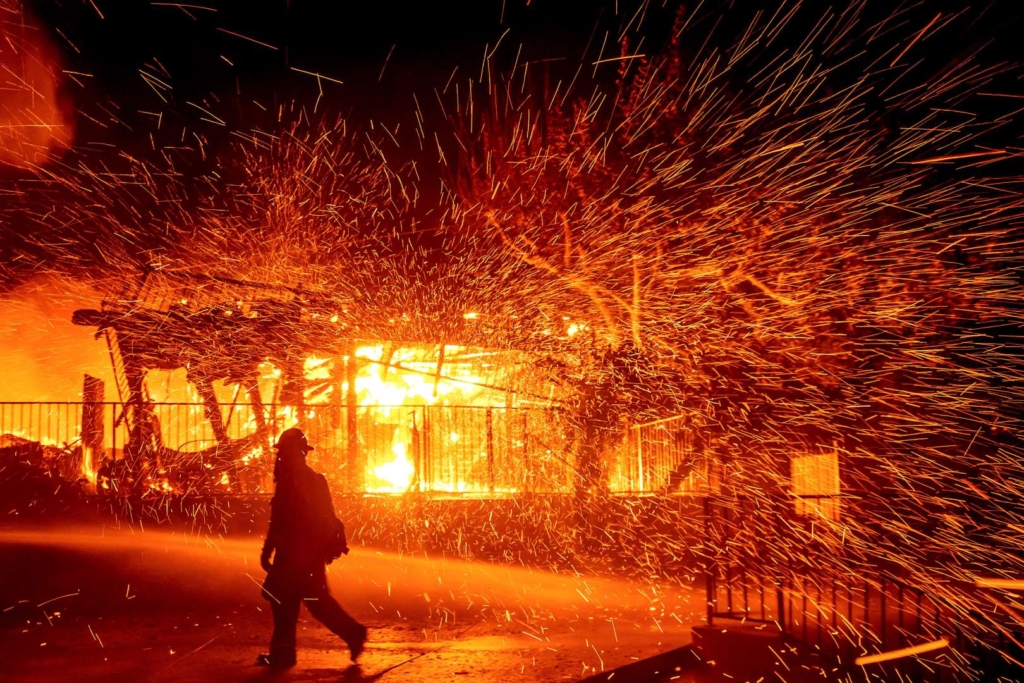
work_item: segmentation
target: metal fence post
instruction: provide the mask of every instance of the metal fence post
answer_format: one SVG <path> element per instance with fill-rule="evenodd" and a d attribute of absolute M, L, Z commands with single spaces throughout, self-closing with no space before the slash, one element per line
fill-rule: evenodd
<path fill-rule="evenodd" d="M 110 404 L 111 410 L 111 447 L 110 458 L 112 462 L 116 460 L 117 456 L 116 452 L 117 448 L 117 404 L 113 403 Z"/>
<path fill-rule="evenodd" d="M 639 427 L 636 427 L 637 447 L 636 445 L 637 467 L 638 476 L 637 479 L 637 491 L 641 493 L 645 491 L 644 468 L 642 446 L 642 432 Z"/>
<path fill-rule="evenodd" d="M 489 491 L 494 494 L 495 488 L 495 464 L 494 447 L 493 424 L 493 411 L 491 407 L 486 408 L 486 424 L 487 456 L 488 478 Z"/>
<path fill-rule="evenodd" d="M 716 597 L 715 574 L 716 569 L 715 562 L 715 558 L 709 555 L 707 563 L 706 576 L 706 619 L 708 627 L 713 626 L 714 616 L 714 601 Z M 711 531 L 712 527 L 711 520 L 712 503 L 710 495 L 704 499 L 705 544 L 705 548 L 711 550 Z"/>
<path fill-rule="evenodd" d="M 532 489 L 532 484 L 535 479 L 531 467 L 528 445 L 528 436 L 527 415 L 524 409 L 520 408 L 521 426 L 521 448 L 523 464 L 523 473 L 524 490 L 528 491 Z"/>

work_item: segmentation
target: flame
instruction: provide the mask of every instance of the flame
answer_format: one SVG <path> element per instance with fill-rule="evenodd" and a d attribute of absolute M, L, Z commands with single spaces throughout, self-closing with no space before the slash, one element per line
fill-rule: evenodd
<path fill-rule="evenodd" d="M 265 449 L 261 444 L 255 447 L 248 453 L 242 456 L 241 461 L 244 465 L 250 465 L 253 461 L 262 459 L 265 453 Z"/>
<path fill-rule="evenodd" d="M 98 473 L 95 467 L 93 449 L 85 446 L 82 450 L 81 473 L 91 485 L 96 485 L 98 478 Z"/>
<path fill-rule="evenodd" d="M 0 365 L 3 369 L 3 380 L 0 384 L 0 400 L 14 402 L 76 402 L 82 400 L 82 375 L 88 374 L 103 380 L 111 392 L 113 387 L 109 356 L 105 344 L 94 339 L 94 330 L 55 321 L 69 321 L 75 309 L 93 306 L 102 295 L 98 290 L 85 281 L 50 275 L 36 277 L 5 293 L 0 298 Z M 0 110 L 0 163 L 3 159 L 3 116 Z M 2 87 L 3 67 L 0 61 L 0 109 L 5 96 Z"/>
<path fill-rule="evenodd" d="M 8 447 L 14 445 L 20 445 L 19 442 L 28 442 L 37 443 L 44 447 L 59 447 L 62 445 L 52 438 L 45 436 L 32 435 L 25 431 L 17 428 L 12 428 L 5 431 L 4 435 L 0 435 L 0 447 Z"/>
<path fill-rule="evenodd" d="M 167 494 L 176 492 L 176 490 L 170 483 L 167 477 L 161 477 L 157 479 L 149 481 L 148 487 L 152 491 Z"/>
<path fill-rule="evenodd" d="M 437 360 L 425 358 L 422 349 L 401 347 L 395 350 L 391 356 L 389 364 L 384 362 L 384 345 L 360 346 L 356 351 L 356 358 L 372 361 L 361 365 L 356 377 L 356 390 L 359 405 L 388 407 L 407 405 L 431 405 L 443 400 L 457 398 L 461 403 L 471 404 L 473 396 L 479 393 L 481 380 L 467 364 L 445 362 L 442 379 L 437 377 Z M 463 349 L 458 346 L 445 346 L 446 354 L 456 354 Z"/>
<path fill-rule="evenodd" d="M 331 358 L 322 358 L 315 356 L 309 356 L 304 362 L 304 378 L 307 380 L 325 380 L 331 378 Z"/>
<path fill-rule="evenodd" d="M 282 432 L 289 428 L 294 427 L 299 423 L 299 414 L 297 409 L 292 406 L 283 406 L 280 410 L 280 422 L 281 426 L 280 431 L 277 436 Z"/>
<path fill-rule="evenodd" d="M 576 335 L 577 333 L 585 331 L 589 328 L 586 324 L 570 323 L 568 326 L 566 334 L 570 338 Z"/>
<path fill-rule="evenodd" d="M 388 486 L 374 490 L 383 491 L 403 491 L 408 490 L 415 472 L 415 468 L 407 455 L 407 444 L 398 440 L 394 440 L 392 446 L 392 451 L 395 456 L 394 460 L 374 468 L 374 474 L 380 479 L 387 482 Z M 395 429 L 395 435 L 397 439 L 399 430 Z"/>
<path fill-rule="evenodd" d="M 468 363 L 446 361 L 439 377 L 437 358 L 428 356 L 423 348 L 401 347 L 394 349 L 386 360 L 384 345 L 368 345 L 356 348 L 356 359 L 363 359 L 355 378 L 357 401 L 360 406 L 376 406 L 380 417 L 385 418 L 396 408 L 403 406 L 459 403 L 469 405 L 480 399 L 482 380 Z M 408 454 L 411 437 L 408 426 L 402 425 L 394 429 L 391 446 L 392 460 L 372 467 L 372 474 L 385 485 L 367 487 L 370 491 L 400 493 L 408 490 L 415 474 L 415 468 Z M 457 356 L 464 348 L 452 345 L 445 347 L 445 355 L 450 359 Z M 467 319 L 475 319 L 476 313 L 467 314 Z M 452 433 L 452 442 L 458 441 L 458 435 Z"/>
<path fill-rule="evenodd" d="M 20 167 L 32 167 L 44 162 L 52 150 L 68 147 L 72 138 L 71 122 L 64 115 L 58 103 L 57 93 L 61 71 L 56 49 L 47 42 L 41 29 L 35 25 L 26 11 L 16 5 L 14 9 L 16 19 L 6 18 L 0 25 L 0 89 L 4 93 L 0 101 L 0 161 Z"/>
<path fill-rule="evenodd" d="M 402 493 L 410 490 L 416 475 L 414 443 L 418 443 L 416 430 L 423 427 L 407 408 L 434 405 L 505 405 L 505 396 L 485 387 L 480 367 L 493 367 L 489 352 L 446 344 L 443 359 L 438 346 L 398 347 L 382 343 L 358 346 L 354 353 L 357 363 L 354 379 L 356 405 L 361 423 L 368 418 L 389 436 L 365 442 L 367 492 Z M 277 402 L 286 379 L 284 370 L 267 361 L 259 365 L 259 391 L 272 414 L 265 416 L 272 427 L 267 442 L 253 445 L 235 456 L 239 465 L 259 468 L 274 452 L 268 448 L 284 430 L 297 426 L 305 430 L 316 449 L 314 466 L 340 474 L 346 462 L 340 455 L 348 446 L 347 427 L 337 420 L 349 388 L 346 379 L 350 357 L 322 354 L 309 354 L 302 362 L 302 379 L 305 385 L 301 407 Z M 188 413 L 186 443 L 191 447 L 208 446 L 212 437 L 197 393 L 184 369 L 151 371 L 147 385 L 154 403 L 181 402 Z M 257 427 L 256 413 L 231 409 L 232 418 L 226 426 L 230 438 L 236 439 L 255 434 Z M 166 446 L 178 448 L 182 439 L 182 415 L 174 411 L 159 414 Z M 483 491 L 487 488 L 465 482 L 431 482 L 432 489 L 456 492 Z M 222 405 L 238 400 L 238 390 L 218 380 L 213 388 Z M 96 481 L 95 461 L 84 457 L 81 470 L 90 481 Z M 450 431 L 442 435 L 450 444 L 462 447 L 467 434 Z M 233 486 L 228 475 L 219 477 L 217 484 L 230 490 Z"/>

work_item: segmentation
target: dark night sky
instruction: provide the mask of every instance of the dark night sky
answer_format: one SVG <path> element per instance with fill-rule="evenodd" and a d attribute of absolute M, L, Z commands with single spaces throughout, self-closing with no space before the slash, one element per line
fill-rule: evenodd
<path fill-rule="evenodd" d="M 323 81 L 324 96 L 320 106 L 363 121 L 371 118 L 391 125 L 413 113 L 413 93 L 430 102 L 433 88 L 442 89 L 457 66 L 456 80 L 478 78 L 484 51 L 507 32 L 499 58 L 509 62 L 522 43 L 524 60 L 558 59 L 571 77 L 596 27 L 613 28 L 623 18 L 614 16 L 614 3 L 564 1 L 485 0 L 440 3 L 326 2 L 267 0 L 198 0 L 183 5 L 206 6 L 216 11 L 174 6 L 170 3 L 96 0 L 102 19 L 90 3 L 77 0 L 41 0 L 33 4 L 36 13 L 62 50 L 66 69 L 92 74 L 80 79 L 84 87 L 69 82 L 66 91 L 80 108 L 108 99 L 130 116 L 134 110 L 158 111 L 167 107 L 141 79 L 140 68 L 165 78 L 155 66 L 157 61 L 168 71 L 170 107 L 179 108 L 187 101 L 212 103 L 219 117 L 244 128 L 248 114 L 243 111 L 253 99 L 265 106 L 295 98 L 313 105 L 318 93 L 317 79 L 292 69 L 319 73 L 344 84 Z M 274 47 L 265 47 L 231 34 L 235 33 Z"/>
<path fill-rule="evenodd" d="M 103 121 L 112 110 L 135 135 L 118 125 L 104 129 L 79 116 L 78 142 L 107 141 L 130 150 L 133 140 L 147 146 L 153 117 L 138 111 L 166 114 L 165 122 L 192 125 L 216 140 L 218 130 L 201 122 L 203 114 L 186 102 L 203 105 L 236 130 L 267 125 L 254 101 L 272 110 L 274 103 L 296 101 L 312 106 L 317 100 L 317 79 L 292 69 L 319 73 L 344 84 L 324 81 L 319 111 L 340 113 L 355 122 L 413 125 L 414 93 L 429 120 L 437 110 L 433 89 L 442 90 L 457 66 L 454 84 L 479 79 L 484 52 L 505 35 L 492 64 L 508 70 L 522 45 L 517 62 L 546 72 L 551 82 L 568 81 L 583 62 L 577 92 L 589 92 L 594 59 L 618 54 L 617 33 L 631 22 L 640 3 L 623 0 L 479 0 L 436 2 L 372 2 L 293 0 L 191 0 L 187 2 L 123 0 L 28 0 L 28 5 L 60 49 L 66 70 L 90 74 L 64 84 L 68 98 L 78 110 Z M 896 14 L 889 22 L 898 31 L 925 24 L 934 14 L 968 13 L 955 28 L 929 37 L 917 58 L 942 60 L 986 42 L 985 59 L 1019 61 L 1024 12 L 1016 0 L 996 0 L 973 4 L 950 0 L 915 3 L 869 2 L 867 16 L 877 19 Z M 720 21 L 716 33 L 725 44 L 738 35 L 758 8 L 773 14 L 780 2 L 763 0 L 701 2 L 697 20 L 710 27 Z M 649 52 L 663 42 L 677 2 L 644 2 L 641 52 Z M 171 85 L 163 103 L 139 74 L 142 69 Z M 808 30 L 817 10 L 801 14 L 793 36 Z M 598 79 L 614 80 L 616 64 L 598 69 Z M 840 9 L 852 3 L 836 2 Z"/>

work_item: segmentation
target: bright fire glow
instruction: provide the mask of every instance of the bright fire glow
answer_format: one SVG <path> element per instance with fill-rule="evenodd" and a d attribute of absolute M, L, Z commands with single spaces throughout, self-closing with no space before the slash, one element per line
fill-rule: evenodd
<path fill-rule="evenodd" d="M 415 469 L 407 454 L 407 444 L 397 440 L 392 443 L 392 451 L 395 456 L 394 460 L 374 468 L 374 474 L 380 479 L 387 482 L 388 486 L 381 490 L 406 491 L 411 484 Z M 399 432 L 396 428 L 396 438 Z"/>
<path fill-rule="evenodd" d="M 438 346 L 398 346 L 386 343 L 368 343 L 355 347 L 355 368 L 349 366 L 349 356 L 320 353 L 308 355 L 302 363 L 303 408 L 281 402 L 286 372 L 269 361 L 259 365 L 259 393 L 268 413 L 270 444 L 287 428 L 302 427 L 316 449 L 310 464 L 326 472 L 341 472 L 347 460 L 349 426 L 345 419 L 350 375 L 353 371 L 360 453 L 365 459 L 365 488 L 369 492 L 398 493 L 408 491 L 413 482 L 424 426 L 422 414 L 414 410 L 424 406 L 486 406 L 505 409 L 506 395 L 487 386 L 505 384 L 503 365 L 494 352 L 454 345 Z M 211 447 L 216 442 L 197 391 L 184 370 L 150 372 L 147 383 L 153 403 L 176 402 L 189 404 L 188 420 L 176 413 L 159 413 L 164 446 L 192 452 Z M 222 407 L 227 433 L 234 440 L 253 434 L 259 429 L 256 414 L 247 406 L 227 407 L 249 401 L 237 386 L 216 381 L 213 388 Z M 476 440 L 466 427 L 451 426 L 441 433 L 444 447 L 460 453 Z M 249 446 L 236 457 L 240 465 L 251 466 L 274 453 Z M 431 482 L 431 489 L 458 492 L 481 489 L 479 483 Z M 82 470 L 86 477 L 94 481 L 96 464 L 83 459 Z M 189 424 L 187 439 L 182 440 L 182 421 Z M 461 455 L 477 461 L 481 455 Z M 230 486 L 228 481 L 218 481 L 219 486 Z"/>
<path fill-rule="evenodd" d="M 471 406 L 504 406 L 505 395 L 486 388 L 487 380 L 479 373 L 490 364 L 489 353 L 452 345 L 444 346 L 443 362 L 438 369 L 440 350 L 438 346 L 400 347 L 384 344 L 368 344 L 356 347 L 355 392 L 361 431 L 368 428 L 388 436 L 360 444 L 366 455 L 366 491 L 380 493 L 400 493 L 409 490 L 416 472 L 413 446 L 419 426 L 409 408 L 436 405 Z M 303 364 L 305 414 L 300 416 L 296 408 L 278 404 L 275 416 L 275 437 L 288 428 L 302 425 L 303 419 L 331 425 L 331 415 L 347 402 L 349 356 L 334 357 L 320 354 L 307 357 Z M 308 434 L 314 441 L 318 466 L 327 470 L 344 466 L 339 455 L 347 449 L 347 434 L 339 419 L 331 429 Z M 282 371 L 267 362 L 261 368 L 261 390 L 265 403 L 275 403 L 280 390 Z M 434 485 L 438 490 L 465 491 L 471 488 L 466 482 Z M 446 436 L 453 448 L 464 435 L 452 430 Z M 251 453 L 241 459 L 247 464 L 255 454 Z M 255 428 L 250 417 L 248 428 Z"/>
<path fill-rule="evenodd" d="M 442 369 L 441 378 L 437 378 L 437 360 L 432 358 L 425 358 L 423 350 L 414 348 L 397 348 L 386 360 L 384 345 L 358 347 L 356 357 L 363 360 L 356 376 L 356 389 L 359 405 L 367 406 L 372 405 L 388 407 L 408 405 L 430 405 L 455 398 L 459 403 L 470 403 L 473 396 L 479 392 L 482 378 L 474 374 L 468 364 L 445 362 Z M 457 353 L 462 347 L 448 346 L 445 353 Z"/>
<path fill-rule="evenodd" d="M 376 492 L 403 492 L 409 489 L 416 469 L 408 455 L 413 437 L 408 420 L 395 408 L 416 405 L 453 404 L 471 405 L 481 397 L 481 379 L 468 363 L 443 362 L 439 378 L 436 356 L 424 354 L 424 348 L 396 348 L 386 357 L 387 350 L 384 345 L 357 347 L 356 357 L 361 360 L 355 380 L 357 399 L 359 406 L 380 406 L 375 412 L 383 420 L 395 419 L 390 448 L 383 444 L 376 453 L 369 453 L 368 490 Z M 457 355 L 462 349 L 456 346 L 449 346 L 444 349 L 449 358 Z M 372 463 L 390 455 L 392 459 L 377 466 Z"/>
<path fill-rule="evenodd" d="M 98 475 L 94 461 L 94 454 L 92 448 L 86 447 L 82 449 L 81 472 L 84 477 L 91 485 L 95 485 L 98 479 Z"/>

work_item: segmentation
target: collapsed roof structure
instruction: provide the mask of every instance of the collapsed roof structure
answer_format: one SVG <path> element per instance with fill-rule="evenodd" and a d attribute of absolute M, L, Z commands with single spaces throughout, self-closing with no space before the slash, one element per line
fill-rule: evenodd
<path fill-rule="evenodd" d="M 120 411 L 117 420 L 127 431 L 122 464 L 132 485 L 140 485 L 166 466 L 199 469 L 202 481 L 227 483 L 242 491 L 250 455 L 267 446 L 278 432 L 292 424 L 315 429 L 312 406 L 333 406 L 317 417 L 321 431 L 331 434 L 331 447 L 343 446 L 344 484 L 351 490 L 366 490 L 367 446 L 359 433 L 357 406 L 365 404 L 357 372 L 370 363 L 386 372 L 418 375 L 421 403 L 433 403 L 450 384 L 487 396 L 480 402 L 510 410 L 521 403 L 549 406 L 558 403 L 553 386 L 540 392 L 535 373 L 518 371 L 524 353 L 507 347 L 519 320 L 481 320 L 478 313 L 468 312 L 442 324 L 426 324 L 404 315 L 381 320 L 357 313 L 357 303 L 331 294 L 295 287 L 251 282 L 184 271 L 148 270 L 102 301 L 101 308 L 74 311 L 74 324 L 95 327 L 109 348 Z M 214 439 L 200 449 L 171 447 L 162 436 L 165 429 L 146 375 L 155 371 L 184 372 Z M 486 431 L 491 471 L 489 488 L 494 489 L 493 416 L 488 411 L 485 422 L 466 428 Z M 243 391 L 250 423 L 245 430 L 232 430 L 229 424 Z M 557 335 L 541 335 L 550 351 L 562 344 Z M 379 405 L 397 402 L 393 393 L 372 399 Z M 453 370 L 474 363 L 474 372 L 463 377 Z M 413 355 L 398 352 L 413 346 L 430 351 Z M 274 379 L 270 392 L 267 387 L 268 367 Z M 365 344 L 377 344 L 377 353 L 367 352 Z M 505 455 L 512 456 L 510 431 Z M 234 394 L 225 398 L 225 390 L 233 384 Z M 450 440 L 459 441 L 458 431 L 451 431 Z M 525 420 L 521 447 L 525 450 Z"/>

